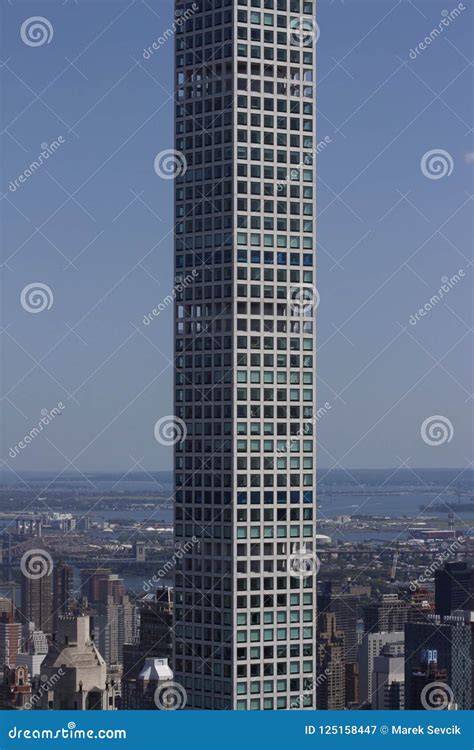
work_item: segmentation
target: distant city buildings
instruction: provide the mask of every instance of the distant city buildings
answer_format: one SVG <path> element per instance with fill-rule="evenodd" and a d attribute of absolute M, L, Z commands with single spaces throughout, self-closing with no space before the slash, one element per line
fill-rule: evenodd
<path fill-rule="evenodd" d="M 29 677 L 32 682 L 41 676 L 41 666 L 49 649 L 49 644 L 48 639 L 45 633 L 34 629 L 34 623 L 29 623 L 29 636 L 24 640 L 23 647 L 17 655 L 17 659 L 16 663 L 26 666 L 28 670 Z"/>
<path fill-rule="evenodd" d="M 51 646 L 42 666 L 42 672 L 45 677 L 45 687 L 41 690 L 40 703 L 42 709 L 81 710 L 114 710 L 114 692 L 107 682 L 107 670 L 105 662 L 91 638 L 89 616 L 67 616 L 59 620 L 59 627 L 55 642 Z"/>
<path fill-rule="evenodd" d="M 32 686 L 29 678 L 27 666 L 22 665 L 9 667 L 5 666 L 3 674 L 3 682 L 0 686 L 0 710 L 12 709 L 19 710 L 23 710 L 29 707 L 32 691 Z"/>
<path fill-rule="evenodd" d="M 107 578 L 112 574 L 112 570 L 109 568 L 104 568 L 98 567 L 96 568 L 82 568 L 80 575 L 80 589 L 82 598 L 88 603 L 93 605 L 99 601 L 101 597 L 100 588 L 100 584 L 102 580 Z"/>
<path fill-rule="evenodd" d="M 437 701 L 441 700 L 440 710 L 454 710 L 459 707 L 453 702 L 453 698 L 449 687 L 447 670 L 439 668 L 436 662 L 425 661 L 412 671 L 409 686 L 409 693 L 406 700 L 406 708 L 412 710 L 437 710 Z M 430 691 L 435 690 L 435 695 L 430 700 Z M 435 697 L 438 690 L 439 698 Z"/>
<path fill-rule="evenodd" d="M 133 644 L 125 645 L 123 650 L 124 658 L 123 663 L 122 696 L 124 708 L 135 708 L 142 700 L 140 696 L 143 686 L 138 683 L 139 675 L 147 658 L 167 659 L 170 664 L 172 656 L 173 589 L 167 587 L 157 589 L 154 593 L 145 595 L 140 601 L 138 606 L 139 628 L 139 636 Z"/>
<path fill-rule="evenodd" d="M 450 704 L 459 709 L 466 710 L 471 709 L 472 685 L 471 648 L 472 642 L 471 625 L 463 614 L 442 617 L 438 615 L 430 616 L 427 621 L 407 623 L 405 627 L 406 656 L 405 661 L 405 691 L 406 709 L 418 708 L 422 702 L 420 688 L 434 673 L 443 675 Z"/>
<path fill-rule="evenodd" d="M 378 602 L 368 605 L 364 610 L 364 628 L 365 632 L 385 632 L 402 631 L 407 620 L 410 605 L 407 602 L 400 599 L 398 594 L 384 594 Z"/>
<path fill-rule="evenodd" d="M 393 655 L 403 656 L 405 649 L 403 631 L 395 631 L 391 632 L 368 632 L 364 633 L 359 649 L 359 654 L 358 658 L 359 666 L 359 701 L 361 707 L 371 707 L 372 703 L 374 690 L 373 681 L 374 663 L 376 657 L 380 656 L 385 646 L 391 645 Z"/>
<path fill-rule="evenodd" d="M 33 622 L 36 629 L 41 630 L 48 634 L 52 634 L 53 625 L 52 618 L 52 573 L 48 571 L 38 577 L 33 577 L 22 572 L 21 575 L 21 613 L 22 619 L 25 624 Z"/>
<path fill-rule="evenodd" d="M 380 655 L 374 658 L 372 681 L 372 709 L 379 710 L 404 710 L 404 654 L 400 652 L 398 643 L 395 644 L 386 644 L 382 649 Z"/>
<path fill-rule="evenodd" d="M 22 635 L 22 627 L 20 623 L 16 621 L 13 612 L 11 611 L 7 613 L 3 612 L 0 616 L 0 670 L 3 670 L 3 667 L 13 667 L 18 663 L 17 658 L 18 654 L 21 649 Z"/>
<path fill-rule="evenodd" d="M 318 615 L 317 646 L 317 676 L 325 675 L 326 679 L 322 679 L 318 682 L 316 696 L 316 708 L 326 710 L 342 710 L 346 707 L 345 686 L 346 678 L 344 648 L 344 632 L 337 629 L 336 617 L 334 613 L 328 612 Z"/>
<path fill-rule="evenodd" d="M 435 602 L 436 614 L 443 616 L 449 615 L 455 610 L 459 610 L 474 611 L 474 569 L 471 563 L 463 561 L 446 562 L 443 569 L 440 569 L 435 572 Z"/>
<path fill-rule="evenodd" d="M 138 630 L 137 607 L 126 593 L 123 580 L 116 574 L 106 573 L 96 578 L 91 592 L 95 598 L 91 603 L 93 607 L 92 614 L 92 630 L 97 647 L 104 658 L 108 668 L 115 668 L 123 663 L 123 652 L 124 644 L 133 644 Z"/>
<path fill-rule="evenodd" d="M 168 702 L 172 699 L 172 692 L 166 688 L 173 679 L 173 673 L 168 663 L 167 659 L 152 657 L 147 657 L 138 675 L 136 689 L 133 695 L 133 701 L 127 708 L 138 710 L 154 710 L 158 709 L 165 710 L 173 708 L 173 704 Z"/>
<path fill-rule="evenodd" d="M 323 581 L 320 586 L 317 599 L 317 609 L 318 613 L 333 612 L 336 617 L 336 621 L 337 629 L 342 631 L 344 635 L 344 655 L 346 664 L 356 662 L 358 645 L 357 636 L 357 627 L 359 600 L 357 596 L 347 592 L 340 585 L 338 586 L 330 581 Z"/>
<path fill-rule="evenodd" d="M 53 597 L 52 601 L 53 615 L 53 630 L 55 631 L 58 626 L 58 618 L 72 613 L 73 595 L 73 567 L 60 560 L 54 565 L 53 572 Z"/>

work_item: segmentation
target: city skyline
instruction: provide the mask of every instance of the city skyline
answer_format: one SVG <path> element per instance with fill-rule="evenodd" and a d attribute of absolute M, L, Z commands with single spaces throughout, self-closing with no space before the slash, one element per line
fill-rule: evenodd
<path fill-rule="evenodd" d="M 474 2 L 446 9 L 436 0 L 360 0 L 350 5 L 329 0 L 119 0 L 89 4 L 54 0 L 41 8 L 29 0 L 7 7 L 1 71 L 6 103 L 2 136 L 7 179 L 0 194 L 5 244 L 2 268 L 0 483 L 0 710 L 19 711 L 14 733 L 31 711 L 252 711 L 243 723 L 269 712 L 307 711 L 299 717 L 306 734 L 404 734 L 410 710 L 458 711 L 432 721 L 437 733 L 460 734 L 463 712 L 474 709 L 474 465 L 472 461 L 472 263 L 468 254 L 473 225 L 472 67 Z M 338 713 L 363 710 L 398 713 L 373 715 Z M 109 727 L 121 719 L 109 713 L 101 722 Z M 115 740 L 123 730 L 110 729 L 101 736 Z"/>

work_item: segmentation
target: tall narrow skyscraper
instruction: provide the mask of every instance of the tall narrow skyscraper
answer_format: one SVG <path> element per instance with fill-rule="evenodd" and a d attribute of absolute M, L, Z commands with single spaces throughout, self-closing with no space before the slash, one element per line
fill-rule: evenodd
<path fill-rule="evenodd" d="M 175 649 L 174 678 L 186 690 L 186 709 L 268 709 L 314 708 L 316 571 L 315 530 L 315 312 L 319 298 L 315 285 L 315 43 L 318 35 L 314 0 L 176 0 L 176 228 L 175 417 L 183 439 L 175 446 L 175 538 L 185 552 L 177 563 L 175 583 Z"/>
<path fill-rule="evenodd" d="M 50 571 L 46 571 L 45 574 L 38 576 L 29 575 L 22 571 L 21 578 L 21 611 L 22 621 L 26 627 L 29 622 L 34 622 L 36 629 L 51 635 L 53 626 L 52 617 L 52 575 Z"/>

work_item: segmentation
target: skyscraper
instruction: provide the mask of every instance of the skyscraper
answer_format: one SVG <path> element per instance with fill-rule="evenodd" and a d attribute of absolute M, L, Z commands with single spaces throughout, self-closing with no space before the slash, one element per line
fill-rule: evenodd
<path fill-rule="evenodd" d="M 383 594 L 379 600 L 370 604 L 364 608 L 364 632 L 385 632 L 402 631 L 409 616 L 410 606 L 408 602 L 401 600 L 397 594 Z"/>
<path fill-rule="evenodd" d="M 471 564 L 463 561 L 446 562 L 443 569 L 435 571 L 435 598 L 436 614 L 444 616 L 449 615 L 455 610 L 465 610 L 470 611 L 474 610 L 474 569 Z"/>
<path fill-rule="evenodd" d="M 39 692 L 40 704 L 43 709 L 80 710 L 112 710 L 114 706 L 114 690 L 106 681 L 106 664 L 91 638 L 89 616 L 64 616 L 57 621 L 59 626 L 56 641 L 52 643 L 42 666 L 42 673 L 46 678 L 43 689 Z"/>
<path fill-rule="evenodd" d="M 404 707 L 404 655 L 399 653 L 397 645 L 389 644 L 383 647 L 380 655 L 375 657 L 373 662 L 372 685 L 372 708 L 376 710 L 402 710 Z"/>
<path fill-rule="evenodd" d="M 17 656 L 21 649 L 22 629 L 21 623 L 15 621 L 13 612 L 0 614 L 0 671 L 6 666 L 15 666 L 17 663 Z"/>
<path fill-rule="evenodd" d="M 315 42 L 317 34 L 314 0 L 267 0 L 250 4 L 245 0 L 176 0 L 177 15 L 183 17 L 176 30 L 176 87 L 175 278 L 176 282 L 175 377 L 175 418 L 181 438 L 175 447 L 175 542 L 189 550 L 177 564 L 175 584 L 175 650 L 174 679 L 186 689 L 188 709 L 260 709 L 315 708 L 315 507 L 315 310 L 319 299 L 315 286 Z"/>
<path fill-rule="evenodd" d="M 395 656 L 402 656 L 404 652 L 404 633 L 399 631 L 387 632 L 364 633 L 359 649 L 359 654 L 358 658 L 359 666 L 359 696 L 360 706 L 365 707 L 371 706 L 373 698 L 373 680 L 374 664 L 375 658 L 381 654 L 384 647 L 390 646 L 390 652 Z"/>
<path fill-rule="evenodd" d="M 330 612 L 321 614 L 318 618 L 317 651 L 317 667 L 318 675 L 325 675 L 326 679 L 319 681 L 316 699 L 316 708 L 324 710 L 342 710 L 346 708 L 345 691 L 345 668 L 344 645 L 344 632 L 337 628 L 336 614 Z"/>
<path fill-rule="evenodd" d="M 58 618 L 71 613 L 70 609 L 72 605 L 73 579 L 73 568 L 61 560 L 54 566 L 53 573 L 53 627 L 56 631 L 58 624 Z"/>
<path fill-rule="evenodd" d="M 358 653 L 357 632 L 358 606 L 358 597 L 352 594 L 346 593 L 339 587 L 331 581 L 322 581 L 320 587 L 320 591 L 317 598 L 317 607 L 318 613 L 329 612 L 335 612 L 337 629 L 343 631 L 344 635 L 344 652 L 346 664 L 356 662 Z"/>
<path fill-rule="evenodd" d="M 41 630 L 48 634 L 52 634 L 52 574 L 47 572 L 39 577 L 32 577 L 22 572 L 21 577 L 21 613 L 24 624 L 27 624 L 33 621 L 37 630 Z"/>
<path fill-rule="evenodd" d="M 109 668 L 123 664 L 123 649 L 125 644 L 133 644 L 137 635 L 137 606 L 131 602 L 129 596 L 124 594 L 117 598 L 109 595 L 105 601 L 101 601 L 97 606 L 92 617 L 94 637 L 99 650 Z"/>
<path fill-rule="evenodd" d="M 471 668 L 471 626 L 463 613 L 458 615 L 442 617 L 433 615 L 420 622 L 406 623 L 405 628 L 406 657 L 405 664 L 405 683 L 406 709 L 418 709 L 422 697 L 419 689 L 440 680 L 441 673 L 446 676 L 443 687 L 444 697 L 447 705 L 453 703 L 458 709 L 467 710 L 471 707 L 472 677 Z M 429 707 L 430 699 L 427 695 L 425 708 Z"/>
<path fill-rule="evenodd" d="M 100 600 L 101 596 L 101 583 L 104 579 L 108 579 L 112 574 L 112 570 L 109 568 L 88 568 L 81 570 L 81 595 L 87 599 L 88 603 L 94 604 Z"/>
<path fill-rule="evenodd" d="M 172 652 L 173 590 L 163 586 L 152 593 L 145 595 L 138 605 L 139 627 L 139 636 L 133 644 L 124 644 L 123 651 L 123 666 L 122 689 L 123 706 L 125 709 L 136 708 L 140 702 L 136 692 L 140 692 L 139 676 L 147 658 L 155 658 L 171 662 Z"/>

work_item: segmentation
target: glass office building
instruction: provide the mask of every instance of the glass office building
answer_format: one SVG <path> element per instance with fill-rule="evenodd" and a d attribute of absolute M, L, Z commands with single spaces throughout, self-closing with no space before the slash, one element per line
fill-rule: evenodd
<path fill-rule="evenodd" d="M 315 44 L 316 38 L 315 1 L 303 0 L 176 0 L 176 72 L 175 145 L 178 168 L 175 183 L 175 267 L 177 290 L 175 325 L 175 416 L 185 433 L 175 447 L 175 540 L 185 552 L 177 562 L 175 581 L 174 678 L 186 691 L 186 708 L 257 710 L 315 708 L 315 673 L 316 553 L 315 548 L 315 315 L 318 299 L 315 275 Z"/>

